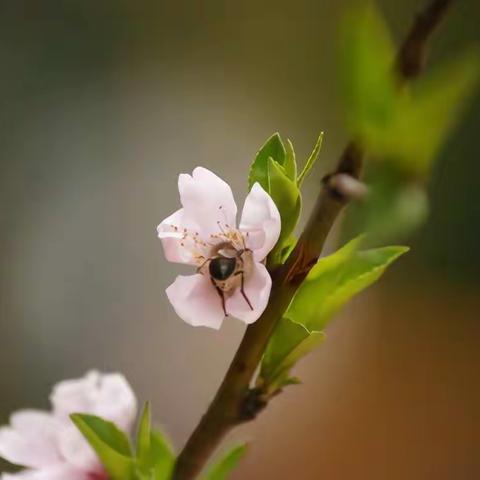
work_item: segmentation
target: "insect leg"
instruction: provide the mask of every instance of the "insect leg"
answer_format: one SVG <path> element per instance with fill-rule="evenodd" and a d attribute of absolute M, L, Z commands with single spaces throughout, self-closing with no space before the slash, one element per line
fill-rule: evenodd
<path fill-rule="evenodd" d="M 241 275 L 241 284 L 240 291 L 243 297 L 252 311 L 254 310 L 254 309 L 249 299 L 246 294 L 245 290 L 244 289 L 244 271 L 242 270 L 240 270 L 234 274 L 236 275 L 234 276 Z"/>
<path fill-rule="evenodd" d="M 208 258 L 206 258 L 203 263 L 199 266 L 197 267 L 196 272 L 199 273 L 200 273 L 201 269 L 205 266 L 205 264 L 211 260 L 213 259 L 210 257 Z"/>
<path fill-rule="evenodd" d="M 241 236 L 243 247 L 244 248 L 240 251 L 239 252 L 240 255 L 246 252 L 252 252 L 252 250 L 246 246 L 246 240 L 244 236 L 243 235 Z M 246 233 L 247 238 L 248 238 L 249 232 Z"/>
<path fill-rule="evenodd" d="M 228 314 L 226 310 L 225 299 L 224 293 L 215 283 L 213 279 L 211 279 L 212 284 L 215 288 L 217 292 L 221 299 L 223 311 L 225 316 L 228 316 Z"/>

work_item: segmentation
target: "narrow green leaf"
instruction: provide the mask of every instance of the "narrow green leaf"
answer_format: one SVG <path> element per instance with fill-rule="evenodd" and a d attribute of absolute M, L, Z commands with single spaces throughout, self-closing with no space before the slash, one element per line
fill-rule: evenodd
<path fill-rule="evenodd" d="M 166 480 L 170 478 L 175 462 L 175 453 L 168 439 L 159 431 L 156 430 L 151 432 L 151 457 L 150 462 L 153 467 L 154 477 L 153 475 L 154 480 Z"/>
<path fill-rule="evenodd" d="M 340 76 L 346 108 L 348 122 L 355 136 L 363 136 L 371 132 L 381 133 L 384 128 L 390 121 L 395 107 L 396 87 L 392 70 L 392 66 L 394 58 L 394 47 L 384 20 L 374 5 L 370 4 L 351 9 L 345 17 L 341 26 L 340 50 L 339 54 L 340 62 Z"/>
<path fill-rule="evenodd" d="M 298 176 L 297 183 L 299 187 L 302 185 L 303 181 L 311 170 L 317 159 L 322 146 L 324 134 L 323 132 L 320 132 L 319 136 L 313 149 L 305 164 L 304 168 Z"/>
<path fill-rule="evenodd" d="M 230 450 L 208 469 L 206 474 L 202 478 L 202 480 L 226 480 L 230 474 L 237 466 L 242 457 L 245 455 L 247 448 L 247 444 L 240 444 Z"/>
<path fill-rule="evenodd" d="M 286 153 L 284 165 L 285 173 L 291 180 L 295 180 L 297 177 L 297 167 L 294 148 L 293 145 L 289 139 L 287 139 L 285 147 Z"/>
<path fill-rule="evenodd" d="M 302 384 L 302 381 L 297 377 L 289 377 L 282 381 L 282 386 L 294 385 L 298 385 Z"/>
<path fill-rule="evenodd" d="M 146 402 L 143 410 L 141 418 L 139 424 L 137 438 L 137 457 L 139 462 L 140 468 L 148 465 L 149 456 L 151 447 L 151 410 L 149 402 Z"/>
<path fill-rule="evenodd" d="M 298 220 L 301 209 L 301 195 L 295 181 L 293 181 L 287 176 L 283 167 L 270 158 L 268 159 L 268 172 L 270 183 L 270 194 L 278 209 L 281 217 L 281 231 L 279 239 L 275 248 L 272 254 L 272 258 L 278 258 L 279 261 L 285 245 L 289 240 Z"/>
<path fill-rule="evenodd" d="M 129 441 L 125 434 L 118 429 L 112 422 L 105 421 L 99 417 L 93 415 L 79 414 L 72 414 L 71 419 L 95 451 L 107 472 L 112 480 L 127 480 L 132 478 L 135 462 L 133 458 Z"/>
<path fill-rule="evenodd" d="M 154 431 L 150 430 L 148 442 L 149 446 L 148 452 L 137 462 L 137 468 L 135 472 L 135 480 L 170 480 L 175 461 L 175 454 L 169 442 L 163 434 L 159 431 Z"/>
<path fill-rule="evenodd" d="M 281 219 L 281 233 L 276 246 L 269 256 L 269 265 L 281 264 L 292 247 L 292 233 L 298 220 L 301 209 L 301 196 L 296 181 L 296 167 L 295 154 L 291 142 L 287 140 L 287 146 L 285 147 L 278 133 L 270 137 L 258 153 L 250 171 L 249 180 L 250 189 L 255 182 L 259 182 L 266 192 L 270 194 L 280 213 Z"/>
<path fill-rule="evenodd" d="M 94 433 L 101 441 L 119 453 L 126 456 L 131 456 L 132 453 L 130 443 L 125 433 L 123 432 L 112 422 L 104 420 L 98 416 L 86 414 L 72 414 L 71 417 L 73 421 L 81 431 L 84 426 Z"/>
<path fill-rule="evenodd" d="M 324 338 L 323 332 L 310 332 L 303 326 L 293 322 L 287 318 L 282 318 L 277 326 L 265 352 L 261 367 L 259 386 L 263 384 L 268 385 L 266 393 L 269 394 L 287 385 L 299 382 L 293 382 L 289 375 L 289 371 L 297 361 L 321 343 Z"/>
<path fill-rule="evenodd" d="M 359 239 L 355 239 L 333 254 L 322 259 L 313 267 L 306 279 L 299 289 L 286 314 L 291 320 L 302 325 L 310 331 L 322 331 L 330 319 L 349 299 L 376 281 L 391 263 L 408 250 L 407 247 L 396 246 L 386 247 L 362 251 L 357 251 Z"/>
<path fill-rule="evenodd" d="M 320 343 L 323 338 L 321 331 L 324 325 L 320 325 L 317 329 L 307 328 L 301 317 L 299 322 L 295 315 L 291 315 L 291 310 L 295 308 L 293 305 L 301 294 L 301 290 L 307 281 L 308 276 L 294 298 L 284 317 L 279 323 L 270 339 L 262 362 L 259 383 L 265 385 L 272 391 L 280 389 L 284 384 L 284 380 L 288 377 L 290 368 L 304 355 L 313 349 L 316 344 Z M 325 271 L 331 272 L 330 277 L 334 278 L 336 272 L 340 271 L 341 267 L 353 254 L 358 248 L 361 241 L 361 236 L 341 248 L 334 254 L 319 260 L 316 266 L 317 268 L 321 261 Z M 318 302 L 322 302 L 324 293 L 319 287 L 317 292 L 309 294 L 315 299 L 310 306 L 314 309 Z M 328 277 L 324 290 L 330 286 Z M 309 315 L 305 319 L 311 317 L 311 311 Z M 309 275 L 311 281 L 313 274 Z"/>
<path fill-rule="evenodd" d="M 251 189 L 253 185 L 257 182 L 263 187 L 265 191 L 269 192 L 268 165 L 268 159 L 271 158 L 280 165 L 283 166 L 285 162 L 286 155 L 286 151 L 280 136 L 277 132 L 270 137 L 257 153 L 254 161 L 250 169 L 248 181 L 248 188 Z"/>

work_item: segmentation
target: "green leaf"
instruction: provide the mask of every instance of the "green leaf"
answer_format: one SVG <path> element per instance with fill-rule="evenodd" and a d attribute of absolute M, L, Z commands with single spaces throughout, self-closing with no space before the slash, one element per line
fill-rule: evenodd
<path fill-rule="evenodd" d="M 208 469 L 206 474 L 202 478 L 202 480 L 226 480 L 231 472 L 236 468 L 239 462 L 246 452 L 247 448 L 247 444 L 241 444 L 236 446 L 230 450 L 219 460 L 215 463 Z"/>
<path fill-rule="evenodd" d="M 106 421 L 97 416 L 82 414 L 72 414 L 71 419 L 95 451 L 107 472 L 112 480 L 127 480 L 132 478 L 135 462 L 133 458 L 129 441 L 125 434 L 121 431 L 111 422 Z"/>
<path fill-rule="evenodd" d="M 480 76 L 480 57 L 477 50 L 460 55 L 420 80 L 410 95 L 398 96 L 395 113 L 383 134 L 373 131 L 367 136 L 366 140 L 378 157 L 382 156 L 392 161 L 403 170 L 415 174 L 425 175 L 429 170 L 433 160 L 459 120 L 467 104 L 467 100 L 471 97 L 477 86 Z"/>
<path fill-rule="evenodd" d="M 289 371 L 297 361 L 308 353 L 322 342 L 324 338 L 323 332 L 310 332 L 303 326 L 293 322 L 289 319 L 284 317 L 280 321 L 276 327 L 274 333 L 269 342 L 262 361 L 261 370 L 257 386 L 263 386 L 267 394 L 273 393 L 284 386 L 294 383 L 298 383 L 298 381 L 293 382 L 289 375 Z"/>
<path fill-rule="evenodd" d="M 146 402 L 143 411 L 139 424 L 137 438 L 137 456 L 140 467 L 146 467 L 149 462 L 149 458 L 151 447 L 151 410 L 149 402 Z"/>
<path fill-rule="evenodd" d="M 297 170 L 293 146 L 288 139 L 286 148 L 278 133 L 271 136 L 257 154 L 249 175 L 249 187 L 251 188 L 255 182 L 259 182 L 266 192 L 271 196 L 279 211 L 281 218 L 281 233 L 276 246 L 269 256 L 269 265 L 282 263 L 292 245 L 292 233 L 298 220 L 301 209 L 301 195 L 296 180 Z"/>
<path fill-rule="evenodd" d="M 289 240 L 298 220 L 301 209 L 301 195 L 296 183 L 287 176 L 283 167 L 277 163 L 272 158 L 268 158 L 268 173 L 270 184 L 269 192 L 279 211 L 281 219 L 281 231 L 279 239 L 275 248 L 272 254 L 273 261 L 281 261 L 282 251 Z"/>
<path fill-rule="evenodd" d="M 170 443 L 164 435 L 159 431 L 151 431 L 151 456 L 150 463 L 153 467 L 154 476 L 153 477 L 154 480 L 166 480 L 170 478 L 175 462 L 175 454 Z"/>
<path fill-rule="evenodd" d="M 332 255 L 320 259 L 299 288 L 283 319 L 279 323 L 269 341 L 262 363 L 258 384 L 268 393 L 273 393 L 289 382 L 289 371 L 296 362 L 320 343 L 323 338 L 322 332 L 334 314 L 352 297 L 376 281 L 393 261 L 408 250 L 408 247 L 393 246 L 361 251 L 357 250 L 363 237 L 358 237 L 347 244 Z"/>
<path fill-rule="evenodd" d="M 285 162 L 286 155 L 286 151 L 280 136 L 277 132 L 270 137 L 257 153 L 249 173 L 248 186 L 249 191 L 256 182 L 257 182 L 263 187 L 265 191 L 269 192 L 268 163 L 268 159 L 271 158 L 280 165 L 283 166 Z"/>
<path fill-rule="evenodd" d="M 290 254 L 294 248 L 297 242 L 297 238 L 292 235 L 290 237 L 284 240 L 282 246 L 281 245 L 280 258 L 280 263 L 283 264 L 288 258 Z"/>
<path fill-rule="evenodd" d="M 297 183 L 299 187 L 302 185 L 303 181 L 311 170 L 317 159 L 323 142 L 324 133 L 321 132 L 311 153 L 302 171 L 299 175 L 297 179 Z"/>
<path fill-rule="evenodd" d="M 390 122 L 395 106 L 396 88 L 392 71 L 392 65 L 394 58 L 394 48 L 386 25 L 380 13 L 371 4 L 355 8 L 348 12 L 341 26 L 340 50 L 339 54 L 340 62 L 340 77 L 343 88 L 343 95 L 347 112 L 347 120 L 355 136 L 359 135 L 363 137 L 372 133 L 381 134 L 386 125 Z"/>
<path fill-rule="evenodd" d="M 150 430 L 149 443 L 149 449 L 142 458 L 142 459 L 137 462 L 137 468 L 135 472 L 135 480 L 170 480 L 175 462 L 175 455 L 168 441 L 161 432 Z"/>
<path fill-rule="evenodd" d="M 480 56 L 477 50 L 461 54 L 432 73 L 425 75 L 410 89 L 400 88 L 393 67 L 394 53 L 388 30 L 380 14 L 372 7 L 351 10 L 343 23 L 340 54 L 341 77 L 347 110 L 347 121 L 354 137 L 360 139 L 377 159 L 394 163 L 405 172 L 416 177 L 425 176 L 428 172 L 433 160 L 458 121 L 480 78 Z"/>
<path fill-rule="evenodd" d="M 376 281 L 391 263 L 408 250 L 407 246 L 393 246 L 361 251 L 357 250 L 360 240 L 360 236 L 346 245 L 333 254 L 319 260 L 313 268 L 299 289 L 285 315 L 293 321 L 302 325 L 309 331 L 319 331 L 323 330 L 333 315 L 352 297 Z"/>
<path fill-rule="evenodd" d="M 297 177 L 297 167 L 294 149 L 293 145 L 289 139 L 287 139 L 285 147 L 286 153 L 284 165 L 285 173 L 291 180 L 295 180 Z"/>

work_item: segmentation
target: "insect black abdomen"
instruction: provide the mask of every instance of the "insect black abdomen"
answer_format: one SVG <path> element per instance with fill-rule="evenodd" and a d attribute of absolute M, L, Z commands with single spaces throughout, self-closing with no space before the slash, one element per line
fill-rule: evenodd
<path fill-rule="evenodd" d="M 236 267 L 236 258 L 216 257 L 211 260 L 209 264 L 209 273 L 212 278 L 219 281 L 223 281 L 228 279 L 234 272 Z"/>

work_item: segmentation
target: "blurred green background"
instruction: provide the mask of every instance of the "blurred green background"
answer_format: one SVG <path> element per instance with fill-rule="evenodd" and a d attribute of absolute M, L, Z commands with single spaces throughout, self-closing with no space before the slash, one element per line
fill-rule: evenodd
<path fill-rule="evenodd" d="M 177 175 L 201 165 L 212 169 L 231 184 L 240 204 L 245 194 L 247 168 L 260 144 L 276 129 L 293 140 L 299 158 L 306 157 L 320 129 L 326 136 L 318 167 L 305 186 L 306 212 L 311 207 L 321 176 L 336 159 L 347 139 L 341 91 L 336 76 L 336 46 L 338 23 L 348 1 L 185 2 L 32 0 L 0 2 L 0 54 L 3 66 L 0 81 L 0 420 L 5 424 L 11 411 L 21 407 L 47 408 L 51 385 L 61 379 L 79 376 L 91 368 L 123 371 L 134 387 L 140 400 L 152 399 L 155 417 L 180 447 L 208 405 L 245 329 L 239 321 L 226 321 L 220 332 L 191 328 L 176 317 L 163 292 L 181 269 L 164 261 L 154 227 L 178 206 Z M 235 479 L 470 479 L 480 477 L 479 295 L 480 243 L 480 149 L 478 141 L 480 95 L 476 95 L 461 125 L 440 156 L 429 188 L 433 207 L 428 223 L 409 242 L 413 250 L 391 270 L 380 284 L 355 301 L 328 330 L 328 341 L 296 370 L 305 385 L 287 389 L 255 423 L 242 428 L 235 436 L 255 441 Z M 480 4 L 477 0 L 460 0 L 432 44 L 432 66 L 479 40 Z M 407 29 L 420 1 L 378 1 L 398 41 Z"/>

